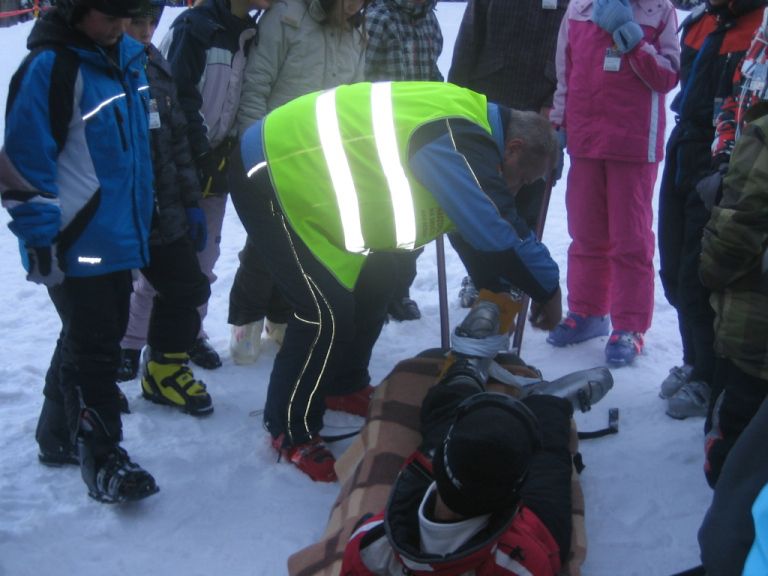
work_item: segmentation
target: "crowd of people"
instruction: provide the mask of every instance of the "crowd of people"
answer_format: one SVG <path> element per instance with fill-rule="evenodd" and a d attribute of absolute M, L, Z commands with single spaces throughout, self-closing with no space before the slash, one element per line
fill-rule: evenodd
<path fill-rule="evenodd" d="M 213 371 L 223 363 L 203 329 L 229 196 L 248 235 L 229 297 L 230 359 L 238 365 L 257 362 L 263 335 L 278 342 L 263 419 L 275 452 L 315 481 L 335 481 L 334 457 L 319 434 L 326 408 L 365 416 L 374 390 L 367 368 L 384 322 L 420 319 L 420 309 L 409 293 L 422 247 L 445 232 L 467 269 L 461 300 L 471 306 L 479 290 L 530 295 L 532 326 L 549 332 L 546 342 L 558 348 L 604 337 L 606 363 L 615 368 L 635 363 L 652 322 L 655 270 L 652 195 L 662 159 L 658 220 L 661 283 L 679 321 L 682 361 L 659 386 L 670 418 L 703 418 L 707 480 L 716 492 L 715 504 L 730 496 L 718 479 L 735 473 L 727 458 L 756 419 L 768 391 L 767 265 L 765 103 L 768 75 L 766 0 L 546 0 L 534 2 L 468 0 L 446 83 L 436 64 L 444 42 L 432 0 L 199 0 L 180 14 L 156 47 L 152 39 L 165 5 L 161 0 L 59 0 L 32 27 L 27 55 L 10 83 L 0 167 L 0 190 L 29 280 L 45 286 L 63 325 L 45 379 L 36 437 L 43 465 L 79 465 L 90 496 L 105 503 L 142 499 L 158 491 L 156 480 L 122 449 L 121 413 L 130 409 L 116 382 L 139 379 L 143 398 L 200 417 L 213 412 L 213 399 L 190 365 Z M 560 270 L 535 231 L 550 186 L 561 177 L 565 153 L 571 158 L 565 187 L 568 226 L 567 311 L 563 317 Z M 494 498 L 500 506 L 461 507 L 466 495 L 445 496 L 453 481 L 443 442 L 434 439 L 436 496 L 424 496 L 438 525 L 515 508 L 519 499 Z M 527 459 L 541 444 L 531 407 L 490 401 L 472 404 L 528 422 Z M 358 555 L 382 548 L 359 534 L 349 574 L 395 570 L 392 559 L 369 563 Z M 508 530 L 513 515 L 463 528 L 463 545 L 485 529 Z M 457 401 L 440 430 L 449 437 L 469 410 Z M 666 95 L 678 85 L 671 136 L 665 141 Z M 558 543 L 549 536 L 540 564 L 556 572 Z M 444 537 L 431 532 L 423 554 L 445 553 Z M 768 478 L 753 477 L 753 501 Z M 690 12 L 678 30 L 676 7 Z M 750 553 L 750 566 L 760 566 L 759 553 Z"/>

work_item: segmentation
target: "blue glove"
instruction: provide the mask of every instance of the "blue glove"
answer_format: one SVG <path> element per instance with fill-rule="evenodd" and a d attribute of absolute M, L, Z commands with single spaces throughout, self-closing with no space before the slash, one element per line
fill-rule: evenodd
<path fill-rule="evenodd" d="M 207 242 L 207 226 L 205 214 L 202 209 L 196 206 L 191 206 L 186 208 L 186 212 L 188 223 L 188 235 L 194 246 L 197 252 L 203 251 Z"/>
<path fill-rule="evenodd" d="M 643 38 L 644 34 L 642 29 L 634 20 L 626 23 L 614 31 L 613 36 L 614 42 L 621 53 L 626 53 L 633 49 Z"/>
<path fill-rule="evenodd" d="M 60 231 L 61 213 L 59 207 L 53 203 L 25 202 L 8 209 L 13 220 L 7 226 L 22 243 L 27 246 L 49 246 Z"/>
<path fill-rule="evenodd" d="M 592 13 L 592 21 L 597 25 L 608 33 L 613 35 L 616 30 L 627 23 L 633 21 L 633 11 L 629 4 L 629 0 L 595 0 Z"/>
<path fill-rule="evenodd" d="M 62 283 L 65 279 L 65 275 L 59 264 L 56 245 L 45 247 L 26 247 L 26 258 L 27 280 L 35 283 L 44 285 L 48 287 L 53 287 Z"/>

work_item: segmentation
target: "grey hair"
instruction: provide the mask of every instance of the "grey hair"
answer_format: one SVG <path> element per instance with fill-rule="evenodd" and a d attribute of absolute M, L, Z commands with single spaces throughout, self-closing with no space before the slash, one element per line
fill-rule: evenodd
<path fill-rule="evenodd" d="M 547 118 L 537 112 L 510 109 L 510 120 L 506 135 L 507 141 L 517 137 L 524 142 L 524 149 L 523 154 L 525 158 L 549 158 L 553 168 L 557 160 L 559 152 L 559 146 L 555 132 Z"/>

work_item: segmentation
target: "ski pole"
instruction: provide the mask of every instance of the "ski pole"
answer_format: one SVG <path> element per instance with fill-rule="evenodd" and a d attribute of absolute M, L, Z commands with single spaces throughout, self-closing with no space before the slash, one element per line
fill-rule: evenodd
<path fill-rule="evenodd" d="M 445 268 L 445 258 L 444 237 L 441 235 L 436 238 L 436 247 L 438 287 L 440 318 L 441 334 L 441 348 L 447 351 L 450 347 L 450 332 L 448 312 L 446 271 Z"/>

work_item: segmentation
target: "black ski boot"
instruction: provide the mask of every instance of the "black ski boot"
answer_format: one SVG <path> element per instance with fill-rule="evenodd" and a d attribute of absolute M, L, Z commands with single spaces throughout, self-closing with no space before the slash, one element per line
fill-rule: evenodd
<path fill-rule="evenodd" d="M 473 371 L 483 386 L 488 379 L 488 372 L 494 357 L 480 356 L 480 348 L 473 350 L 473 341 L 478 341 L 478 345 L 482 348 L 479 342 L 488 338 L 498 335 L 500 323 L 500 311 L 498 306 L 492 302 L 483 300 L 476 302 L 460 325 L 455 328 L 452 353 L 456 359 L 455 363 L 460 364 L 463 370 Z"/>
<path fill-rule="evenodd" d="M 137 464 L 131 461 L 128 454 L 108 433 L 99 415 L 92 409 L 84 408 L 81 413 L 80 428 L 78 436 L 78 444 L 82 477 L 88 487 L 90 497 L 105 503 L 119 503 L 140 500 L 158 492 L 158 488 L 153 477 Z"/>
<path fill-rule="evenodd" d="M 119 366 L 116 378 L 117 382 L 131 381 L 137 378 L 140 359 L 140 350 L 132 349 L 122 349 L 121 352 L 120 366 Z"/>
<path fill-rule="evenodd" d="M 202 368 L 212 370 L 221 367 L 222 363 L 219 355 L 216 351 L 210 344 L 206 338 L 198 338 L 188 352 L 189 358 L 193 363 Z"/>

